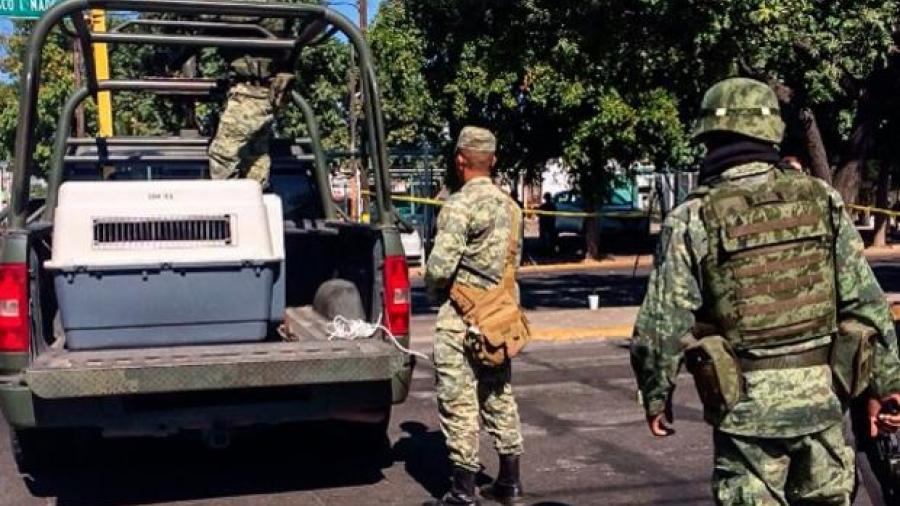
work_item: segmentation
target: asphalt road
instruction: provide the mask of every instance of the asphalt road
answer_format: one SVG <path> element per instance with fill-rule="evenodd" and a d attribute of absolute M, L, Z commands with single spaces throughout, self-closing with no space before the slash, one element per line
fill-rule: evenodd
<path fill-rule="evenodd" d="M 364 453 L 348 444 L 342 432 L 314 426 L 299 426 L 239 436 L 230 449 L 213 451 L 190 439 L 122 439 L 105 441 L 59 457 L 59 465 L 35 481 L 18 475 L 11 457 L 6 426 L 0 423 L 0 506 L 63 505 L 92 506 L 154 504 L 179 505 L 416 505 L 428 497 L 441 495 L 447 487 L 446 450 L 438 428 L 433 393 L 433 374 L 427 363 L 417 368 L 410 400 L 394 409 L 389 442 L 381 452 Z M 584 505 L 710 504 L 708 480 L 711 469 L 711 439 L 689 377 L 681 376 L 675 400 L 677 435 L 661 440 L 652 438 L 645 429 L 623 343 L 607 341 L 534 344 L 515 364 L 514 385 L 520 405 L 527 448 L 522 467 L 530 505 L 549 506 Z M 574 271 L 526 275 L 522 282 L 525 305 L 537 310 L 582 307 L 587 293 L 600 293 L 602 305 L 634 305 L 640 303 L 646 278 L 646 269 L 633 278 L 630 269 L 607 271 Z M 900 292 L 900 266 L 877 262 L 874 268 L 886 291 Z M 496 461 L 489 440 L 483 437 L 481 455 L 486 468 L 478 480 L 485 484 L 496 471 Z M 419 286 L 413 295 L 417 314 L 428 315 L 434 311 Z M 427 350 L 428 339 L 416 339 L 416 346 Z"/>
<path fill-rule="evenodd" d="M 582 309 L 587 307 L 587 296 L 595 293 L 600 296 L 600 307 L 638 306 L 643 299 L 650 268 L 640 266 L 636 269 L 619 267 L 589 269 L 579 268 L 556 270 L 545 272 L 524 272 L 518 275 L 523 307 L 527 310 L 549 310 Z M 437 314 L 438 307 L 427 298 L 422 278 L 415 278 L 412 283 L 413 311 L 414 315 Z"/>
<path fill-rule="evenodd" d="M 35 482 L 19 476 L 12 462 L 5 427 L 0 425 L 0 506 L 169 504 L 174 505 L 414 505 L 447 489 L 445 447 L 437 426 L 431 369 L 425 364 L 417 370 L 410 400 L 395 409 L 390 430 L 390 447 L 377 455 L 361 453 L 341 442 L 346 439 L 316 427 L 295 427 L 241 436 L 229 450 L 209 451 L 195 441 L 176 439 L 110 440 L 83 450 Z M 527 449 L 523 465 L 524 479 L 530 495 L 528 505 L 564 505 L 709 504 L 707 477 L 710 470 L 710 437 L 688 378 L 677 394 L 677 436 L 655 441 L 645 430 L 636 400 L 625 347 L 614 342 L 582 342 L 533 346 L 515 365 L 515 386 L 520 404 Z M 483 437 L 481 455 L 486 468 L 480 480 L 485 483 L 496 471 L 496 460 L 489 440 Z"/>

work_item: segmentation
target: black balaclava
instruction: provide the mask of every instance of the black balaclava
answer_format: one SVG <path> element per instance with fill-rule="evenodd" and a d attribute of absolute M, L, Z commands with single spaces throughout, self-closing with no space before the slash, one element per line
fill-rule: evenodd
<path fill-rule="evenodd" d="M 781 158 L 775 146 L 767 142 L 740 135 L 719 134 L 712 138 L 703 139 L 709 148 L 700 170 L 700 180 L 701 184 L 714 180 L 727 170 L 734 167 L 755 162 L 769 163 L 774 165 L 779 163 Z"/>

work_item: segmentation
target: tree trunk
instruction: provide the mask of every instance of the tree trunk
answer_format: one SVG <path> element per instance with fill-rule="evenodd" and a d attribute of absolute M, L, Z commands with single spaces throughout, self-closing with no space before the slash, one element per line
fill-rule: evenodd
<path fill-rule="evenodd" d="M 850 204 L 857 203 L 860 185 L 864 177 L 875 127 L 875 116 L 864 100 L 860 100 L 857 112 L 854 131 L 849 141 L 844 163 L 835 174 L 834 186 L 841 195 L 845 203 Z"/>
<path fill-rule="evenodd" d="M 591 217 L 584 220 L 585 250 L 585 255 L 587 260 L 598 260 L 602 259 L 602 252 L 600 246 L 599 222 L 599 217 Z M 592 205 L 590 209 L 594 209 Z"/>
<path fill-rule="evenodd" d="M 891 173 L 889 163 L 882 162 L 879 169 L 878 184 L 875 207 L 883 209 L 889 208 L 889 192 L 891 181 Z M 873 237 L 872 246 L 877 247 L 883 247 L 887 245 L 887 231 L 889 223 L 889 217 L 883 214 L 875 214 L 875 228 Z"/>
<path fill-rule="evenodd" d="M 802 125 L 805 136 L 806 146 L 809 155 L 811 175 L 825 181 L 830 185 L 833 183 L 831 169 L 824 143 L 814 112 L 809 107 L 804 107 L 799 112 L 799 119 Z"/>
<path fill-rule="evenodd" d="M 813 176 L 832 184 L 832 178 L 831 169 L 824 143 L 814 112 L 809 107 L 796 104 L 800 99 L 795 100 L 796 94 L 792 88 L 784 83 L 774 78 L 769 78 L 768 83 L 775 92 L 784 112 L 789 116 L 794 116 L 787 118 L 789 122 L 796 120 L 800 124 L 804 137 L 805 145 L 810 163 L 810 171 Z"/>
<path fill-rule="evenodd" d="M 836 173 L 833 186 L 840 194 L 845 203 L 849 204 L 853 204 L 857 202 L 861 180 L 861 166 L 864 162 L 858 159 L 849 161 L 840 167 Z"/>

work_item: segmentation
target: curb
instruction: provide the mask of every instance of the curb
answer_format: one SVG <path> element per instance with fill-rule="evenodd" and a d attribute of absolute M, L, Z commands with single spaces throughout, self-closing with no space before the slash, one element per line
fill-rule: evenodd
<path fill-rule="evenodd" d="M 635 265 L 635 257 L 626 257 L 607 260 L 597 261 L 587 261 L 553 264 L 531 265 L 523 265 L 518 268 L 518 274 L 529 273 L 538 273 L 568 271 L 586 271 L 606 269 L 621 269 L 625 268 L 632 269 Z M 652 267 L 653 263 L 653 255 L 643 255 L 638 258 L 638 267 Z M 409 272 L 411 277 L 422 277 L 424 268 L 420 266 L 415 267 L 410 267 Z"/>
<path fill-rule="evenodd" d="M 633 325 L 618 325 L 616 326 L 586 327 L 580 328 L 534 328 L 532 331 L 532 340 L 540 342 L 561 342 L 577 340 L 597 340 L 620 339 L 630 339 L 633 332 Z"/>

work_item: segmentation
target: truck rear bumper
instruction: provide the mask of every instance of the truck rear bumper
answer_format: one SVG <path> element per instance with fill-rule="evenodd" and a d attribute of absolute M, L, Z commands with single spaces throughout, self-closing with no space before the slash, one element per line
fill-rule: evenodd
<path fill-rule="evenodd" d="M 372 340 L 347 341 L 240 344 L 96 351 L 53 351 L 40 356 L 24 374 L 24 382 L 34 395 L 43 399 L 59 399 L 240 389 L 339 383 L 367 382 L 390 380 L 404 366 L 405 360 L 388 343 Z"/>

